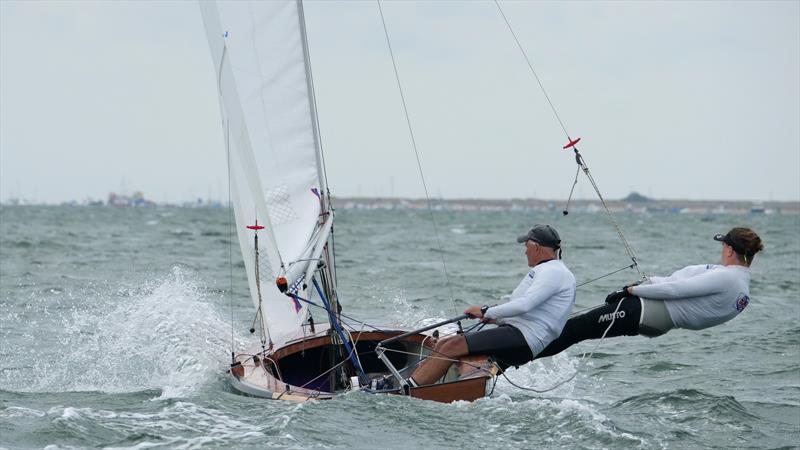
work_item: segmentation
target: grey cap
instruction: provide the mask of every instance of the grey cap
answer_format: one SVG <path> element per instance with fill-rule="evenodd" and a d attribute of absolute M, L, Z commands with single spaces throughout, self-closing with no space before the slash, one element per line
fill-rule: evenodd
<path fill-rule="evenodd" d="M 528 233 L 517 238 L 517 243 L 523 243 L 529 240 L 531 240 L 541 245 L 555 249 L 559 249 L 561 241 L 559 234 L 554 228 L 546 224 L 536 224 Z"/>

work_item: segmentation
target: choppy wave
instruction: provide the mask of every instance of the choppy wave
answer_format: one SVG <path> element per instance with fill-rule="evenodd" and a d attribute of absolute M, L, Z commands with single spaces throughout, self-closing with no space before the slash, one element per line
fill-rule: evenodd
<path fill-rule="evenodd" d="M 648 393 L 631 397 L 618 402 L 615 406 L 624 408 L 632 412 L 644 410 L 649 410 L 654 407 L 666 415 L 679 415 L 691 410 L 693 418 L 698 416 L 708 418 L 709 416 L 722 417 L 730 416 L 754 418 L 754 416 L 748 413 L 745 407 L 732 396 L 726 395 L 713 395 L 696 389 L 679 389 L 665 392 Z"/>
<path fill-rule="evenodd" d="M 39 409 L 15 406 L 0 410 L 0 422 L 15 422 L 21 427 L 32 430 L 43 429 L 54 429 L 58 431 L 58 439 L 54 440 L 46 434 L 33 436 L 27 443 L 43 447 L 53 443 L 61 447 L 72 444 L 78 447 L 97 446 L 116 448 L 194 448 L 209 446 L 242 445 L 282 448 L 293 441 L 285 435 L 274 436 L 275 432 L 284 429 L 292 418 L 291 411 L 268 418 L 259 415 L 258 421 L 248 414 L 244 415 L 211 407 L 202 406 L 188 401 L 162 401 L 154 408 L 131 411 L 99 406 L 67 406 L 80 400 L 73 395 L 60 398 L 64 404 Z"/>
<path fill-rule="evenodd" d="M 217 376 L 221 369 L 220 355 L 224 355 L 230 345 L 230 324 L 220 317 L 213 305 L 205 299 L 197 281 L 177 266 L 169 276 L 134 290 L 124 288 L 108 293 L 102 309 L 78 308 L 48 312 L 48 303 L 33 303 L 29 308 L 42 308 L 41 314 L 62 315 L 57 323 L 46 325 L 53 341 L 46 346 L 32 342 L 29 348 L 16 348 L 22 354 L 20 368 L 5 371 L 3 384 L 8 390 L 48 392 L 97 391 L 115 393 L 159 389 L 164 397 L 181 397 L 189 395 Z"/>
<path fill-rule="evenodd" d="M 797 219 L 777 215 L 746 218 L 762 234 L 769 248 L 753 264 L 752 306 L 730 323 L 702 331 L 675 330 L 660 338 L 623 337 L 579 344 L 563 353 L 506 373 L 516 385 L 548 391 L 534 394 L 499 378 L 493 396 L 471 403 L 440 404 L 405 398 L 352 393 L 330 401 L 298 405 L 234 395 L 222 376 L 229 349 L 228 299 L 220 298 L 233 285 L 237 349 L 245 346 L 252 315 L 242 263 L 235 246 L 231 272 L 228 212 L 189 209 L 136 210 L 29 207 L 4 209 L 0 322 L 0 447 L 67 448 L 105 447 L 162 448 L 229 447 L 240 448 L 528 448 L 692 448 L 791 447 L 800 442 L 798 364 L 798 264 Z M 346 315 L 377 325 L 412 328 L 453 317 L 469 304 L 503 303 L 525 271 L 523 251 L 512 239 L 533 222 L 557 221 L 566 245 L 565 260 L 578 279 L 587 280 L 621 266 L 626 259 L 612 228 L 598 227 L 598 219 L 577 214 L 564 218 L 556 215 L 453 213 L 441 217 L 450 285 L 446 282 L 426 214 L 342 211 L 337 222 L 338 287 Z M 647 273 L 666 274 L 687 264 L 715 262 L 719 248 L 707 236 L 745 218 L 721 215 L 704 222 L 686 220 L 686 216 L 620 216 Z M 609 290 L 628 281 L 632 273 L 622 272 L 581 288 L 578 299 L 583 308 L 601 300 Z M 684 229 L 685 244 L 668 245 L 672 231 Z M 579 354 L 595 349 L 594 356 L 581 361 Z"/>

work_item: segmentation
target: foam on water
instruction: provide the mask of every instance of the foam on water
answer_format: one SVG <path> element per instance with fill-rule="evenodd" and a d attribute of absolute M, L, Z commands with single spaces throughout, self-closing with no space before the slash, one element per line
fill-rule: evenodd
<path fill-rule="evenodd" d="M 266 435 L 264 430 L 281 426 L 281 417 L 258 422 L 245 420 L 225 411 L 204 407 L 188 401 L 161 402 L 157 410 L 144 412 L 133 412 L 83 407 L 61 406 L 52 407 L 46 411 L 37 411 L 36 417 L 43 417 L 72 440 L 90 443 L 97 443 L 110 440 L 120 445 L 136 443 L 132 448 L 196 448 L 203 445 L 213 445 L 218 446 L 234 442 L 263 442 Z"/>
<path fill-rule="evenodd" d="M 27 418 L 32 417 L 37 418 L 46 416 L 46 413 L 38 410 L 24 407 L 10 406 L 0 410 L 0 418 L 7 419 L 16 419 Z"/>
<path fill-rule="evenodd" d="M 552 357 L 534 361 L 515 370 L 513 369 L 506 371 L 505 375 L 512 383 L 544 392 L 537 392 L 526 391 L 512 385 L 501 376 L 495 389 L 496 393 L 500 394 L 507 393 L 515 396 L 524 395 L 528 392 L 537 396 L 567 397 L 572 395 L 578 378 L 575 372 L 581 368 L 580 358 L 572 358 L 562 353 Z"/>
<path fill-rule="evenodd" d="M 543 429 L 533 429 L 515 430 L 516 425 L 502 423 L 489 430 L 488 434 L 500 442 L 514 446 L 525 445 L 506 438 L 510 432 L 518 436 L 545 433 L 550 435 L 546 441 L 556 446 L 560 440 L 570 441 L 578 435 L 584 435 L 607 442 L 614 442 L 628 446 L 648 446 L 653 444 L 618 427 L 603 411 L 609 406 L 600 403 L 586 394 L 603 385 L 603 380 L 591 376 L 580 356 L 571 356 L 563 353 L 505 372 L 508 379 L 516 385 L 545 392 L 527 391 L 511 384 L 501 376 L 491 397 L 479 400 L 475 404 L 459 403 L 457 407 L 466 408 L 476 407 L 491 417 L 511 415 L 526 418 L 525 423 L 537 422 Z"/>
<path fill-rule="evenodd" d="M 533 414 L 549 434 L 553 434 L 550 444 L 558 444 L 559 439 L 570 441 L 574 434 L 582 434 L 606 441 L 619 443 L 628 446 L 644 446 L 653 445 L 640 437 L 620 429 L 602 412 L 604 405 L 585 397 L 587 391 L 592 391 L 592 386 L 603 385 L 602 380 L 590 376 L 586 369 L 594 365 L 590 360 L 584 360 L 578 355 L 569 356 L 566 352 L 544 359 L 505 372 L 508 379 L 517 385 L 547 392 L 531 392 L 518 388 L 500 376 L 492 396 L 473 403 L 457 402 L 445 407 L 469 410 L 477 409 L 492 416 L 505 417 L 512 411 L 517 417 L 526 417 L 526 423 Z M 445 311 L 435 311 L 429 307 L 413 307 L 402 293 L 391 299 L 391 305 L 403 327 L 418 327 L 428 325 L 445 319 Z M 521 423 L 504 423 L 500 419 L 500 424 L 486 430 L 486 435 L 500 446 L 524 446 L 528 441 L 520 436 L 536 434 Z M 449 331 L 456 331 L 454 326 Z"/>
<path fill-rule="evenodd" d="M 11 390 L 34 392 L 100 391 L 113 393 L 132 392 L 154 389 L 160 390 L 163 397 L 183 397 L 189 395 L 221 373 L 223 355 L 227 354 L 230 344 L 230 325 L 204 296 L 197 280 L 180 268 L 175 266 L 169 276 L 138 289 L 117 289 L 96 307 L 62 311 L 60 324 L 48 327 L 56 344 L 48 346 L 32 345 L 24 359 L 29 365 L 25 365 L 16 373 L 5 377 Z"/>
<path fill-rule="evenodd" d="M 704 244 L 712 234 L 744 221 L 757 228 L 770 246 L 753 266 L 752 306 L 733 322 L 702 332 L 675 330 L 661 339 L 619 338 L 605 340 L 593 357 L 581 362 L 578 355 L 594 349 L 595 342 L 584 342 L 564 353 L 507 373 L 517 385 L 545 388 L 578 372 L 574 379 L 545 394 L 525 392 L 500 379 L 493 396 L 470 403 L 442 404 L 392 396 L 346 395 L 331 401 L 296 405 L 250 398 L 229 392 L 223 380 L 230 336 L 228 301 L 214 283 L 227 287 L 229 272 L 228 211 L 182 209 L 144 210 L 27 207 L 4 209 L 0 303 L 0 447 L 19 448 L 167 448 L 196 447 L 271 448 L 466 448 L 485 441 L 494 448 L 793 448 L 800 441 L 798 429 L 798 305 L 798 218 L 775 215 L 754 217 L 715 216 L 711 222 L 695 223 L 672 215 L 618 216 L 624 228 L 630 230 L 648 273 L 663 273 L 717 256 L 717 250 L 690 238 L 700 234 Z M 343 212 L 338 223 L 339 285 L 346 314 L 376 324 L 412 328 L 455 316 L 468 304 L 501 303 L 523 273 L 520 248 L 507 241 L 525 224 L 556 219 L 544 213 L 484 214 L 456 211 L 442 216 L 441 230 L 465 229 L 467 233 L 446 232 L 447 262 L 459 310 L 454 311 L 428 223 L 401 212 Z M 596 220 L 577 214 L 559 228 L 575 244 L 567 262 L 581 281 L 603 273 L 625 260 L 612 229 L 598 228 Z M 235 322 L 244 342 L 252 315 L 242 263 L 236 258 L 233 281 L 239 294 Z M 591 306 L 631 274 L 622 272 L 579 291 L 579 306 Z M 677 227 L 687 230 L 687 245 L 664 247 L 661 238 Z M 169 271 L 176 262 L 192 269 Z"/>

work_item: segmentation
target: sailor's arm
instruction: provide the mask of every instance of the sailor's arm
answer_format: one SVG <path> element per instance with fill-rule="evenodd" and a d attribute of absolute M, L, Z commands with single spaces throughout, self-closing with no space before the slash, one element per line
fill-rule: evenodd
<path fill-rule="evenodd" d="M 674 280 L 656 284 L 632 286 L 628 288 L 628 292 L 634 295 L 650 299 L 664 300 L 684 298 L 697 297 L 714 294 L 726 290 L 729 280 L 725 273 L 721 271 L 711 271 L 690 278 Z"/>
<path fill-rule="evenodd" d="M 689 278 L 704 273 L 714 266 L 702 264 L 704 265 L 693 265 L 685 267 L 674 272 L 670 275 L 665 277 L 653 276 L 648 277 L 649 284 L 657 284 Z"/>
<path fill-rule="evenodd" d="M 546 272 L 537 274 L 536 278 L 523 295 L 514 298 L 510 301 L 504 304 L 490 307 L 484 315 L 488 319 L 499 319 L 521 315 L 533 309 L 557 293 L 559 286 L 556 279 Z"/>

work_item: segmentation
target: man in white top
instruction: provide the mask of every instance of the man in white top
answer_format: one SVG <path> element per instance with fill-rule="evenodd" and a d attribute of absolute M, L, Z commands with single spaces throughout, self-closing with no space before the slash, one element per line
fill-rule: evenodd
<path fill-rule="evenodd" d="M 674 328 L 700 330 L 727 322 L 742 312 L 749 303 L 750 266 L 756 253 L 764 249 L 760 236 L 748 228 L 733 228 L 726 234 L 718 234 L 713 238 L 722 243 L 721 265 L 695 265 L 686 267 L 667 277 L 650 277 L 647 284 L 626 286 L 608 295 L 605 304 L 569 319 L 560 336 L 549 344 L 537 357 L 551 356 L 583 340 L 600 338 L 607 331 L 606 337 L 629 335 L 659 336 Z"/>
<path fill-rule="evenodd" d="M 427 358 L 416 370 L 408 381 L 413 386 L 431 384 L 444 375 L 454 360 L 467 355 L 485 355 L 494 357 L 502 369 L 527 363 L 560 334 L 575 300 L 575 278 L 559 258 L 560 254 L 561 239 L 553 226 L 537 224 L 525 235 L 519 237 L 517 241 L 526 245 L 526 254 L 528 265 L 531 269 L 513 292 L 509 301 L 501 305 L 491 307 L 470 306 L 464 312 L 487 323 L 497 323 L 498 327 L 450 337 L 438 342 L 431 357 Z"/>

